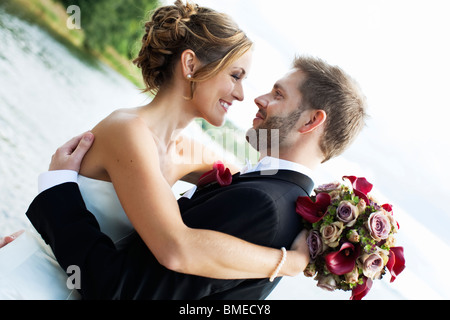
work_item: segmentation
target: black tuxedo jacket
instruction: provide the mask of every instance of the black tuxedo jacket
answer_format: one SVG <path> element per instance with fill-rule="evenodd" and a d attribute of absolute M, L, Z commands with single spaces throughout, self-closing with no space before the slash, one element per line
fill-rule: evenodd
<path fill-rule="evenodd" d="M 84 299 L 225 299 L 229 300 L 244 299 L 265 299 L 281 278 L 277 278 L 272 284 L 268 279 L 222 280 L 183 274 L 171 271 L 160 265 L 136 233 L 125 248 L 118 251 L 110 238 L 101 232 L 95 218 L 86 208 L 77 185 L 73 183 L 65 183 L 45 191 L 36 197 L 27 211 L 27 216 L 46 242 L 50 245 L 61 267 L 65 270 L 71 265 L 77 265 L 81 272 L 81 293 Z M 310 195 L 314 184 L 311 179 L 296 172 L 280 169 L 275 175 L 269 175 L 258 172 L 242 175 L 236 174 L 231 185 L 224 187 L 214 185 L 197 191 L 191 199 L 181 198 L 179 204 L 184 222 L 190 227 L 217 230 L 257 244 L 276 248 L 289 247 L 302 228 L 301 220 L 295 211 L 295 202 L 298 196 Z"/>

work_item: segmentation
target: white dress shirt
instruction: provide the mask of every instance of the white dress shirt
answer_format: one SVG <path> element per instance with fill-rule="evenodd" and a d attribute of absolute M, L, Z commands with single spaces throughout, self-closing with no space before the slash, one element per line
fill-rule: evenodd
<path fill-rule="evenodd" d="M 69 182 L 73 182 L 77 183 L 78 175 L 78 171 L 66 170 L 56 170 L 54 171 L 48 171 L 40 174 L 38 178 L 38 192 L 40 193 L 57 185 Z"/>
<path fill-rule="evenodd" d="M 268 171 L 269 174 L 273 174 L 280 170 L 289 170 L 298 172 L 303 174 L 313 179 L 313 171 L 305 166 L 297 163 L 286 160 L 281 159 L 267 156 L 262 159 L 254 166 L 251 166 L 248 162 L 246 167 L 241 170 L 241 174 L 244 174 L 257 171 Z"/>

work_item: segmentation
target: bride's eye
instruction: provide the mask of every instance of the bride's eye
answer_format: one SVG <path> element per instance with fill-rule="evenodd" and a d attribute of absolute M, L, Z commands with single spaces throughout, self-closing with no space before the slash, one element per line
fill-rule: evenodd
<path fill-rule="evenodd" d="M 237 81 L 239 81 L 241 79 L 240 74 L 232 74 L 231 76 Z"/>

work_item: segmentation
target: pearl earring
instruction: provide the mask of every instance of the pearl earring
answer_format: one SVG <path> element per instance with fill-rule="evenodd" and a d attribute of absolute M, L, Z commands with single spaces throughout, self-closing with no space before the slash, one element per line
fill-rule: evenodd
<path fill-rule="evenodd" d="M 192 75 L 190 74 L 188 74 L 187 77 L 187 79 L 192 79 Z"/>

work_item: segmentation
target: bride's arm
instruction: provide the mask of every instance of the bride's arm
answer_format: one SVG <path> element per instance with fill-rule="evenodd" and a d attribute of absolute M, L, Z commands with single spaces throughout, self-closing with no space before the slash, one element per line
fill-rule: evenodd
<path fill-rule="evenodd" d="M 177 203 L 170 187 L 161 173 L 156 145 L 144 122 L 137 118 L 124 123 L 121 121 L 109 123 L 110 127 L 100 133 L 95 133 L 97 146 L 103 156 L 101 160 L 113 183 L 121 203 L 131 222 L 146 244 L 161 264 L 174 271 L 214 278 L 228 279 L 265 278 L 272 274 L 281 258 L 281 250 L 255 245 L 232 236 L 215 231 L 189 228 L 183 222 Z M 292 276 L 302 271 L 308 262 L 307 248 L 302 251 L 288 251 L 286 262 L 280 271 L 279 276 L 287 275 Z"/>

